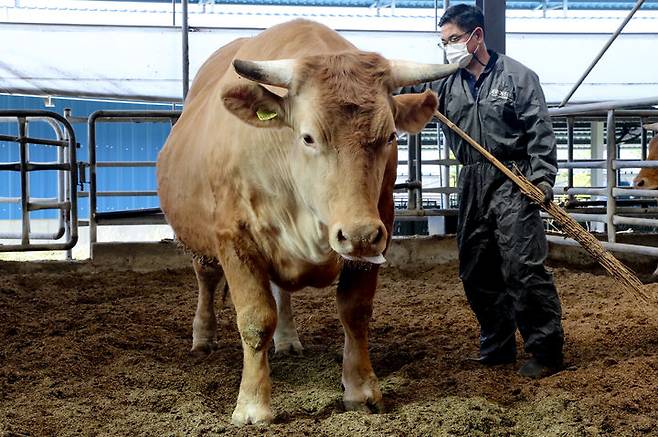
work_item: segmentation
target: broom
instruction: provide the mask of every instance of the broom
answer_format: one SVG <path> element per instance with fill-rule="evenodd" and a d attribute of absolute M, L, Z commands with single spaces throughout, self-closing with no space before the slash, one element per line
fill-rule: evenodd
<path fill-rule="evenodd" d="M 583 228 L 565 211 L 552 201 L 548 205 L 543 202 L 544 195 L 542 191 L 521 174 L 517 174 L 504 165 L 488 151 L 437 110 L 434 114 L 436 118 L 455 132 L 483 155 L 518 186 L 525 195 L 535 202 L 558 222 L 565 233 L 576 241 L 614 278 L 621 284 L 623 288 L 646 303 L 653 303 L 649 297 L 643 289 L 643 284 L 635 274 L 626 267 L 609 252 L 605 250 L 601 242 Z"/>

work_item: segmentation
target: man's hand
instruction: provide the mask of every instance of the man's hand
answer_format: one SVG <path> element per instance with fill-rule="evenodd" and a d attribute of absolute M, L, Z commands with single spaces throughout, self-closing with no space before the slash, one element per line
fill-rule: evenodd
<path fill-rule="evenodd" d="M 545 204 L 550 204 L 553 200 L 554 199 L 553 188 L 550 183 L 549 183 L 545 181 L 541 181 L 536 185 L 542 192 L 544 196 L 542 202 Z"/>

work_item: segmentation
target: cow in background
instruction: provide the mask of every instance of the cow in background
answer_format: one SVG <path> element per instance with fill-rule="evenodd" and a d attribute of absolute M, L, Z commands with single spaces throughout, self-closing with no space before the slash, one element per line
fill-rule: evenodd
<path fill-rule="evenodd" d="M 360 51 L 336 32 L 320 24 L 302 19 L 274 26 L 254 37 L 235 40 L 214 53 L 198 72 L 182 113 L 158 158 L 158 190 L 163 211 L 181 243 L 195 255 L 194 266 L 199 286 L 199 300 L 193 324 L 193 351 L 203 355 L 216 349 L 215 289 L 225 278 L 229 285 L 243 347 L 243 373 L 232 421 L 237 425 L 272 421 L 271 388 L 267 351 L 273 336 L 276 349 L 301 349 L 291 312 L 289 293 L 307 286 L 326 287 L 339 277 L 336 299 L 339 317 L 345 332 L 342 379 L 346 409 L 378 411 L 383 397 L 368 354 L 368 328 L 379 267 L 390 239 L 394 214 L 393 191 L 397 170 L 397 131 L 419 132 L 431 118 L 438 99 L 431 91 L 392 97 L 397 88 L 435 80 L 457 71 L 457 65 L 430 65 L 388 60 L 377 54 Z"/>
<path fill-rule="evenodd" d="M 633 182 L 633 187 L 639 189 L 658 189 L 658 168 L 642 168 Z M 654 135 L 648 146 L 648 153 L 647 160 L 658 160 L 658 122 L 650 124 L 644 125 L 644 129 L 653 131 Z"/>

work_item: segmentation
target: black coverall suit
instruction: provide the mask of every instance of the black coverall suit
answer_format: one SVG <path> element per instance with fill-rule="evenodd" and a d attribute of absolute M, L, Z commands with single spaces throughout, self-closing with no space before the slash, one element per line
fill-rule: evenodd
<path fill-rule="evenodd" d="M 516 356 L 515 334 L 517 325 L 524 340 L 525 350 L 545 365 L 560 365 L 562 360 L 563 334 L 560 303 L 551 274 L 544 267 L 547 251 L 547 242 L 538 206 L 533 203 L 503 174 L 449 128 L 441 126 L 449 146 L 463 167 L 458 179 L 459 211 L 457 236 L 459 250 L 460 274 L 468 301 L 480 324 L 480 358 L 486 361 L 508 361 Z M 490 51 L 491 58 L 478 80 L 463 68 L 441 81 L 401 89 L 401 93 L 422 91 L 429 87 L 439 94 L 439 110 L 504 163 L 512 168 L 515 164 L 534 184 L 544 181 L 554 185 L 557 168 L 556 144 L 543 93 L 537 75 L 522 64 L 504 55 Z"/>

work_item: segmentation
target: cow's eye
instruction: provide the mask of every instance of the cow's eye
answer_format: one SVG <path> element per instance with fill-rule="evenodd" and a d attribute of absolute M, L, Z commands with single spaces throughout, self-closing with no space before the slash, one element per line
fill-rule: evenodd
<path fill-rule="evenodd" d="M 303 141 L 306 144 L 304 145 L 313 146 L 315 142 L 315 141 L 312 136 L 308 134 L 304 134 L 302 137 Z"/>
<path fill-rule="evenodd" d="M 392 144 L 398 137 L 396 132 L 393 132 L 389 137 L 387 143 L 388 144 Z"/>

